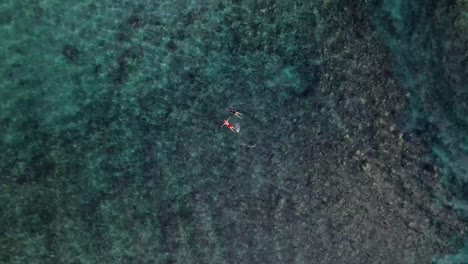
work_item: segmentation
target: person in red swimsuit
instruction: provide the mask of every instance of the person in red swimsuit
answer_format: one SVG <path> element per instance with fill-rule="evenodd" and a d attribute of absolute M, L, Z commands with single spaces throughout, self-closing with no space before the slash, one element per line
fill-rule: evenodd
<path fill-rule="evenodd" d="M 236 133 L 239 131 L 237 129 L 233 124 L 229 123 L 230 116 L 226 121 L 225 119 L 223 125 L 221 125 L 221 127 L 226 126 L 233 132 Z"/>

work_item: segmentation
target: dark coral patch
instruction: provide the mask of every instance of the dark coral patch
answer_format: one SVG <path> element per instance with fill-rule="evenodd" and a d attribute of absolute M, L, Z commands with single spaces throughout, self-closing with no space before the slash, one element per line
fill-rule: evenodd
<path fill-rule="evenodd" d="M 140 46 L 136 46 L 128 49 L 123 52 L 117 59 L 118 64 L 119 66 L 114 73 L 114 77 L 113 78 L 114 84 L 123 84 L 127 79 L 129 72 L 129 64 L 133 61 L 143 56 L 143 50 Z"/>
<path fill-rule="evenodd" d="M 77 60 L 80 53 L 80 51 L 76 47 L 72 45 L 67 44 L 63 47 L 62 51 L 62 55 L 67 58 L 67 59 L 71 61 L 75 61 Z"/>
<path fill-rule="evenodd" d="M 137 15 L 131 15 L 129 19 L 127 20 L 127 24 L 134 28 L 140 28 L 144 25 L 143 20 L 142 18 Z"/>

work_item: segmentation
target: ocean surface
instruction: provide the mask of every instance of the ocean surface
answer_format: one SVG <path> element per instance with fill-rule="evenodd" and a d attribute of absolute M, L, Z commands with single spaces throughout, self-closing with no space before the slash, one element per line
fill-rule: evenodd
<path fill-rule="evenodd" d="M 378 0 L 358 1 L 344 0 L 292 1 L 110 0 L 94 1 L 2 0 L 0 10 L 0 263 L 433 263 L 468 263 L 468 2 L 461 0 Z M 236 133 L 223 126 L 224 119 L 241 129 Z M 231 107 L 243 114 L 240 119 L 228 111 Z"/>

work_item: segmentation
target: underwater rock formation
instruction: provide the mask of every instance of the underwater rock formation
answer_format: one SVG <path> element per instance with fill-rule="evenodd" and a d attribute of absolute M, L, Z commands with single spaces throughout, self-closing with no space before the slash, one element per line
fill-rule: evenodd
<path fill-rule="evenodd" d="M 67 44 L 63 47 L 62 51 L 62 55 L 66 58 L 71 61 L 76 61 L 80 53 L 80 52 L 77 47 L 76 47 L 72 45 Z"/>
<path fill-rule="evenodd" d="M 444 61 L 463 63 L 456 55 L 464 51 L 460 44 L 434 46 L 434 56 L 412 56 L 415 47 L 430 51 L 418 37 L 437 41 L 427 22 L 432 15 L 447 9 L 453 13 L 457 8 L 436 4 L 422 7 L 417 1 L 403 4 L 394 12 L 400 1 L 240 1 L 214 3 L 201 1 L 114 1 L 91 3 L 41 2 L 41 19 L 50 19 L 41 24 L 34 22 L 36 35 L 25 25 L 39 19 L 14 0 L 3 9 L 16 13 L 0 32 L 6 38 L 0 56 L 7 69 L 1 77 L 0 146 L 4 154 L 0 156 L 0 202 L 4 205 L 0 213 L 0 263 L 311 263 L 428 263 L 447 254 L 455 254 L 461 246 L 461 239 L 452 239 L 466 232 L 466 223 L 439 197 L 454 195 L 441 183 L 444 173 L 443 164 L 434 162 L 432 141 L 446 133 L 455 136 L 456 141 L 439 139 L 443 146 L 451 146 L 463 138 L 455 126 L 440 123 L 463 124 L 461 115 L 445 120 L 440 113 L 424 122 L 413 122 L 411 114 L 415 106 L 421 121 L 432 103 L 439 104 L 437 91 L 428 91 L 420 101 L 419 87 L 406 83 L 413 76 L 423 76 L 421 65 L 433 75 L 442 74 L 452 85 L 448 95 L 439 95 L 448 103 L 457 92 L 461 97 L 458 106 L 446 107 L 453 115 L 463 108 L 460 73 L 464 67 L 439 64 Z M 235 134 L 218 127 L 229 115 L 229 105 L 243 113 L 242 130 Z M 48 39 L 69 43 L 60 55 Z M 438 15 L 457 22 L 456 32 L 464 31 L 459 17 Z M 82 53 L 89 63 L 68 63 L 80 59 Z M 441 88 L 439 81 L 431 77 L 428 82 Z M 455 40 L 463 33 L 447 33 L 443 40 L 452 34 Z M 441 22 L 438 33 L 448 26 Z M 415 79 L 419 86 L 426 80 Z M 438 105 L 433 111 L 446 110 Z M 399 37 L 404 44 L 398 50 Z"/>

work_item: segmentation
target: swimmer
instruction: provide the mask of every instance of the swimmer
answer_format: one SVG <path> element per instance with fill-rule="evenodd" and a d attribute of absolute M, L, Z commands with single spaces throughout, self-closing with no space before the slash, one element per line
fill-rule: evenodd
<path fill-rule="evenodd" d="M 241 119 L 241 117 L 243 114 L 235 110 L 235 109 L 231 107 L 227 110 L 232 113 L 237 117 L 240 119 Z"/>
<path fill-rule="evenodd" d="M 238 130 L 233 124 L 229 123 L 229 119 L 231 118 L 226 119 L 228 120 L 224 120 L 223 126 L 222 124 L 221 127 L 226 126 L 233 132 L 236 133 L 238 132 Z"/>

